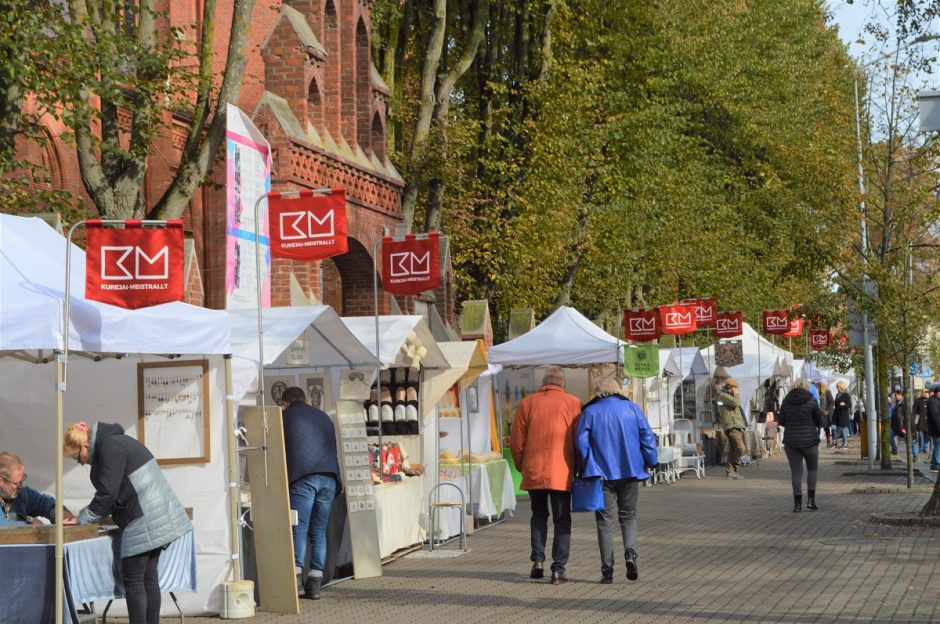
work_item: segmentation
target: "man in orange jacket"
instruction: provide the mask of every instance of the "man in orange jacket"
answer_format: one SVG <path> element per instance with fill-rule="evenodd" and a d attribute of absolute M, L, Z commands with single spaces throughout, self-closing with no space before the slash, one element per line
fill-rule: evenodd
<path fill-rule="evenodd" d="M 566 582 L 565 569 L 569 555 L 571 528 L 571 485 L 576 461 L 575 434 L 582 404 L 578 398 L 564 391 L 564 372 L 559 366 L 551 366 L 546 370 L 540 389 L 522 400 L 516 411 L 511 430 L 510 447 L 515 465 L 522 476 L 521 489 L 529 491 L 532 513 L 530 522 L 531 540 L 531 578 L 543 578 L 549 513 L 553 518 L 554 534 L 552 549 L 551 584 L 556 585 Z"/>

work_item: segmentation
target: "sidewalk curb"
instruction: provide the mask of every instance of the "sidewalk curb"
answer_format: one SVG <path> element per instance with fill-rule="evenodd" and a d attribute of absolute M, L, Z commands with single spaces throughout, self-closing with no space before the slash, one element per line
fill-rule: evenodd
<path fill-rule="evenodd" d="M 909 512 L 907 513 L 872 513 L 868 520 L 871 523 L 893 526 L 910 526 L 933 527 L 940 526 L 940 517 L 935 516 L 923 517 Z"/>

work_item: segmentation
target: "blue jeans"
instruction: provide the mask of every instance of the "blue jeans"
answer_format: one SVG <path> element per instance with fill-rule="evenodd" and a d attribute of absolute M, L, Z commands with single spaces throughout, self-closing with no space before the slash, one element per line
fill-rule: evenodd
<path fill-rule="evenodd" d="M 940 436 L 933 436 L 932 439 L 931 468 L 940 468 Z"/>
<path fill-rule="evenodd" d="M 296 510 L 298 518 L 297 526 L 292 527 L 295 561 L 295 567 L 302 569 L 307 559 L 308 544 L 312 543 L 310 562 L 310 575 L 317 577 L 322 577 L 327 551 L 326 531 L 333 501 L 336 495 L 336 481 L 331 475 L 311 474 L 296 480 L 290 484 L 289 492 L 291 509 Z"/>
<path fill-rule="evenodd" d="M 842 446 L 847 446 L 848 442 L 849 431 L 849 427 L 836 427 L 837 431 L 837 435 L 841 438 L 842 442 Z"/>

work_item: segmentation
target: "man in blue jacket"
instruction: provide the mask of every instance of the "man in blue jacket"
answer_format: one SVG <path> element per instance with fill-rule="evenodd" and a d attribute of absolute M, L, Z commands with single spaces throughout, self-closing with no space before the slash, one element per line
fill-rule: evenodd
<path fill-rule="evenodd" d="M 298 587 L 308 599 L 319 599 L 327 552 L 327 527 L 334 498 L 342 490 L 337 454 L 335 428 L 329 416 L 323 411 L 308 404 L 304 391 L 298 387 L 290 387 L 284 391 L 281 400 L 283 410 L 283 429 L 291 508 L 297 512 L 297 525 L 293 527 L 295 566 Z M 306 579 L 302 580 L 301 574 L 307 559 L 308 544 L 312 544 L 309 570 Z"/>
<path fill-rule="evenodd" d="M 637 553 L 637 531 L 636 514 L 639 484 L 649 478 L 648 470 L 659 464 L 655 437 L 641 409 L 623 395 L 622 385 L 617 380 L 605 379 L 599 383 L 597 396 L 585 406 L 578 424 L 577 445 L 582 461 L 581 478 L 600 477 L 603 481 L 605 510 L 595 512 L 601 558 L 602 584 L 613 583 L 614 557 L 612 532 L 613 524 L 612 508 L 616 502 L 625 551 L 626 575 L 628 580 L 638 580 Z"/>
<path fill-rule="evenodd" d="M 41 524 L 36 518 L 44 517 L 53 523 L 55 519 L 55 498 L 36 490 L 25 484 L 27 478 L 22 460 L 17 456 L 7 452 L 0 452 L 0 505 L 2 509 L 0 516 L 0 524 Z M 76 524 L 76 519 L 68 509 L 63 509 L 63 524 Z"/>

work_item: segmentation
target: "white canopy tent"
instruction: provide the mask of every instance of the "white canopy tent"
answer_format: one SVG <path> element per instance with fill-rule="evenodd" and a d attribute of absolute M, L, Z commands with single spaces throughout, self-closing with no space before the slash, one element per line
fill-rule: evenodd
<path fill-rule="evenodd" d="M 625 343 L 604 331 L 573 308 L 562 306 L 527 333 L 512 340 L 492 347 L 488 354 L 490 363 L 510 367 L 554 365 L 565 366 L 578 366 L 622 362 L 622 349 Z"/>
<path fill-rule="evenodd" d="M 792 353 L 777 346 L 758 334 L 749 324 L 745 323 L 742 335 L 734 339 L 742 341 L 743 363 L 732 367 L 719 367 L 715 362 L 714 345 L 702 350 L 702 355 L 712 377 L 732 377 L 738 380 L 743 409 L 746 419 L 750 418 L 751 399 L 758 388 L 767 380 L 773 378 L 790 378 L 794 359 Z"/>
<path fill-rule="evenodd" d="M 220 583 L 231 578 L 234 546 L 232 541 L 228 470 L 230 448 L 223 355 L 232 351 L 226 314 L 181 303 L 171 303 L 138 310 L 128 310 L 84 299 L 85 252 L 73 245 L 71 250 L 70 353 L 63 411 L 67 421 L 99 420 L 121 424 L 129 436 L 138 437 L 138 364 L 169 361 L 208 360 L 208 385 L 207 410 L 210 456 L 205 463 L 164 466 L 165 476 L 185 506 L 193 508 L 197 560 L 198 592 L 178 596 L 185 614 L 218 612 L 222 601 Z M 20 455 L 26 463 L 31 485 L 50 494 L 55 492 L 57 459 L 61 454 L 61 431 L 56 431 L 55 351 L 65 348 L 62 333 L 65 290 L 66 239 L 41 220 L 0 214 L 0 355 L 0 425 L 3 449 Z M 63 480 L 64 504 L 76 512 L 95 495 L 88 476 L 89 468 L 67 462 Z"/>
<path fill-rule="evenodd" d="M 660 365 L 658 376 L 645 379 L 643 384 L 647 395 L 645 403 L 647 418 L 653 428 L 664 428 L 669 426 L 675 418 L 674 400 L 684 381 L 689 380 L 694 381 L 694 391 L 697 405 L 701 400 L 701 394 L 710 381 L 710 374 L 699 349 L 692 347 L 659 349 Z M 648 396 L 654 396 L 657 400 L 650 400 Z M 692 421 L 696 417 L 692 414 Z"/>
<path fill-rule="evenodd" d="M 263 316 L 263 326 L 265 366 L 284 364 L 285 354 L 291 344 L 302 340 L 307 367 L 315 368 L 342 369 L 368 369 L 378 367 L 378 361 L 369 349 L 353 334 L 335 311 L 330 306 L 316 305 L 314 306 L 278 307 L 266 309 Z M 257 311 L 252 309 L 227 310 L 232 336 L 233 370 L 233 394 L 236 400 L 240 400 L 255 387 L 258 372 L 259 347 L 258 342 Z"/>

